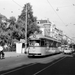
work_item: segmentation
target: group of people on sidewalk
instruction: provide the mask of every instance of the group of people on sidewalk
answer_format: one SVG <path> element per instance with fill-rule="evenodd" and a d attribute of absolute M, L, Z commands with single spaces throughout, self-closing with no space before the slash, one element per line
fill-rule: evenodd
<path fill-rule="evenodd" d="M 3 49 L 4 51 L 4 46 L 2 42 L 0 44 L 0 59 L 4 59 L 4 54 L 5 56 Z"/>

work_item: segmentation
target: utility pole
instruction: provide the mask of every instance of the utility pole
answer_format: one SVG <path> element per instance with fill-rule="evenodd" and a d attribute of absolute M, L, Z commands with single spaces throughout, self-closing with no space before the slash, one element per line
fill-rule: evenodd
<path fill-rule="evenodd" d="M 27 43 L 27 3 L 26 6 L 26 14 L 25 25 L 25 53 L 26 55 Z"/>

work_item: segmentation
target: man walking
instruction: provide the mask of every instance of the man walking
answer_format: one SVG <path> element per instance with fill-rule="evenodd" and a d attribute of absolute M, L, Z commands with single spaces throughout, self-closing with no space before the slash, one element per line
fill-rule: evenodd
<path fill-rule="evenodd" d="M 1 42 L 0 47 L 0 59 L 4 59 L 4 57 L 3 46 Z"/>

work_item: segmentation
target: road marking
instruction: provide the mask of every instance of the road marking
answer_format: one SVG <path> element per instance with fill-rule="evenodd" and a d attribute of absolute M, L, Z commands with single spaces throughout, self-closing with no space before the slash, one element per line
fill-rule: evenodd
<path fill-rule="evenodd" d="M 36 75 L 41 72 L 52 66 L 62 60 L 66 58 L 67 57 L 63 57 L 63 58 L 57 61 L 46 67 L 42 69 L 34 74 L 32 75 Z"/>
<path fill-rule="evenodd" d="M 38 63 L 34 63 L 27 66 L 24 66 L 20 68 L 13 70 L 10 71 L 5 73 L 1 74 L 2 75 L 8 74 L 19 70 L 25 68 L 26 68 L 33 65 L 37 64 Z"/>

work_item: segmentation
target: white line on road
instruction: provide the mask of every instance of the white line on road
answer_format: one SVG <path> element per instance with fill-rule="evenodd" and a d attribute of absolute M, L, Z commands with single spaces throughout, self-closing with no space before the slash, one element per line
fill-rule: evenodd
<path fill-rule="evenodd" d="M 63 58 L 57 61 L 46 67 L 42 69 L 34 74 L 32 75 L 36 75 L 41 72 L 52 66 L 65 58 L 67 57 L 63 57 Z"/>
<path fill-rule="evenodd" d="M 13 70 L 7 72 L 0 75 L 4 75 L 17 71 L 21 69 L 29 67 L 38 63 L 34 63 L 27 66 L 24 66 L 20 68 Z"/>

